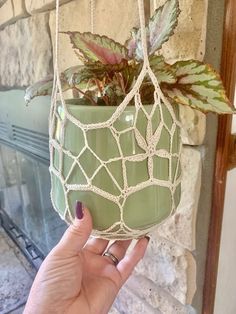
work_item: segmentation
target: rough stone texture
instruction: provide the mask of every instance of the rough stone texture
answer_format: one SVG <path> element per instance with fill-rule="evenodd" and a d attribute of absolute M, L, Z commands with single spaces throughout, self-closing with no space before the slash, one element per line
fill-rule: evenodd
<path fill-rule="evenodd" d="M 169 41 L 164 44 L 161 51 L 164 55 L 170 62 L 174 62 L 179 59 L 194 59 L 203 60 L 205 53 L 206 24 L 207 14 L 207 8 L 208 0 L 179 0 L 180 8 L 181 12 L 178 21 L 178 25 L 175 30 L 175 34 L 171 37 Z M 163 4 L 166 0 L 161 0 L 157 2 L 158 6 Z"/>
<path fill-rule="evenodd" d="M 145 257 L 138 265 L 136 268 L 138 274 L 146 277 L 161 288 L 167 292 L 173 297 L 183 304 L 186 304 L 188 300 L 187 298 L 188 292 L 188 269 L 190 266 L 188 263 L 188 251 L 162 238 L 156 237 L 151 238 Z"/>
<path fill-rule="evenodd" d="M 25 3 L 26 9 L 30 14 L 34 14 L 45 11 L 53 9 L 56 7 L 56 1 L 54 0 L 36 0 L 38 1 L 32 0 L 25 0 Z M 60 0 L 60 5 L 61 5 L 70 1 L 72 0 Z"/>
<path fill-rule="evenodd" d="M 117 308 L 119 313 L 124 314 L 128 313 L 131 314 L 135 314 L 139 313 L 146 314 L 163 314 L 157 309 L 155 309 L 150 305 L 143 299 L 139 299 L 141 298 L 136 294 L 136 292 L 133 293 L 130 289 L 125 288 L 124 286 L 118 295 L 114 304 L 116 308 Z"/>
<path fill-rule="evenodd" d="M 4 28 L 5 26 L 15 22 L 17 20 L 27 16 L 28 15 L 25 9 L 24 2 L 24 0 L 8 0 L 1 3 L 0 1 L 0 29 Z"/>
<path fill-rule="evenodd" d="M 205 114 L 199 111 L 186 106 L 179 106 L 180 108 L 180 120 L 182 124 L 181 135 L 183 144 L 192 145 L 200 145 L 203 143 L 206 131 L 206 119 Z"/>
<path fill-rule="evenodd" d="M 162 313 L 169 313 L 188 314 L 185 306 L 179 302 L 168 293 L 156 285 L 155 285 L 153 281 L 143 276 L 135 274 L 127 281 L 126 287 L 128 288 L 140 298 L 140 302 L 143 302 L 143 300 L 149 304 L 155 309 L 160 311 Z"/>
<path fill-rule="evenodd" d="M 110 310 L 108 314 L 120 314 L 120 312 L 113 306 Z"/>
<path fill-rule="evenodd" d="M 182 191 L 180 203 L 174 215 L 168 219 L 168 220 L 158 227 L 157 231 L 153 233 L 154 239 L 158 233 L 158 235 L 167 239 L 170 241 L 190 250 L 195 250 L 195 233 L 196 217 L 200 192 L 201 180 L 201 171 L 202 165 L 201 160 L 201 156 L 200 152 L 195 149 L 191 148 L 183 148 L 181 164 L 182 168 L 182 183 L 181 187 Z"/>
<path fill-rule="evenodd" d="M 196 282 L 197 270 L 196 261 L 191 252 L 190 252 L 186 250 L 186 257 L 188 266 L 187 271 L 187 288 L 186 300 L 186 304 L 192 304 L 193 299 L 196 291 L 197 289 Z"/>
<path fill-rule="evenodd" d="M 48 14 L 37 14 L 39 15 L 17 21 L 15 24 L 8 26 L 2 31 L 0 33 L 0 44 L 1 48 L 0 55 L 0 88 L 5 87 L 18 87 L 27 86 L 43 78 L 52 73 L 52 49 L 50 37 L 48 30 L 48 22 L 49 18 Z"/>
<path fill-rule="evenodd" d="M 95 14 L 94 21 L 96 33 L 106 35 L 114 39 L 119 42 L 124 43 L 127 38 L 128 38 L 131 28 L 139 23 L 137 1 L 133 0 L 122 1 L 110 0 L 108 6 L 106 0 L 97 0 L 95 3 Z M 82 32 L 91 30 L 90 25 L 90 8 L 88 0 L 76 0 L 64 5 L 60 9 L 60 31 L 74 31 L 76 30 Z M 61 71 L 70 66 L 78 64 L 78 59 L 73 50 L 68 36 L 60 33 L 59 61 L 60 69 Z M 55 11 L 50 12 L 50 26 L 52 38 L 53 40 L 55 36 Z"/>
<path fill-rule="evenodd" d="M 35 275 L 35 271 L 29 266 L 27 262 L 22 255 L 19 259 L 19 257 L 21 254 L 11 240 L 6 235 L 2 228 L 0 228 L 0 313 L 5 314 L 14 311 L 13 313 L 21 313 L 19 307 L 21 307 L 25 304 L 33 279 Z"/>
<path fill-rule="evenodd" d="M 3 6 L 6 1 L 9 1 L 7 0 L 0 0 L 0 8 Z"/>

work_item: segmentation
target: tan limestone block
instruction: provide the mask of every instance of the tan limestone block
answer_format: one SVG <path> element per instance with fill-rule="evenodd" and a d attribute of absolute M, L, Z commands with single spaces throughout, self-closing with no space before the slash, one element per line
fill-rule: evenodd
<path fill-rule="evenodd" d="M 0 7 L 0 29 L 2 29 L 6 26 L 13 23 L 17 20 L 22 18 L 28 16 L 24 6 L 24 0 L 8 0 L 4 2 L 3 2 L 1 6 Z"/>
<path fill-rule="evenodd" d="M 183 144 L 190 145 L 199 145 L 203 144 L 205 136 L 206 130 L 206 115 L 198 110 L 193 109 L 187 106 L 183 106 L 181 105 L 179 106 L 180 110 L 180 120 L 182 125 L 181 132 L 181 137 Z"/>
<path fill-rule="evenodd" d="M 203 60 L 205 53 L 206 28 L 207 20 L 207 10 L 208 0 L 179 0 L 179 3 L 181 12 L 178 19 L 178 24 L 173 35 L 168 42 L 164 43 L 161 52 L 166 58 L 170 62 L 174 62 L 181 59 L 194 59 Z M 165 0 L 161 0 L 157 2 L 158 6 L 165 4 Z M 152 4 L 152 13 L 155 9 L 155 6 Z"/>
<path fill-rule="evenodd" d="M 6 1 L 9 1 L 7 0 L 0 0 L 0 9 Z"/>
<path fill-rule="evenodd" d="M 170 241 L 190 250 L 195 250 L 195 234 L 196 218 L 198 206 L 198 202 L 200 194 L 201 178 L 202 163 L 201 162 L 201 156 L 200 152 L 195 149 L 191 148 L 183 148 L 182 154 L 181 165 L 182 169 L 181 198 L 180 203 L 174 215 L 158 227 L 156 231 L 153 234 L 154 238 L 158 235 L 169 240 Z"/>
<path fill-rule="evenodd" d="M 192 254 L 188 251 L 186 249 L 186 257 L 188 265 L 187 272 L 187 286 L 188 286 L 186 299 L 186 303 L 188 304 L 192 304 L 193 298 L 196 292 L 197 287 L 196 282 L 197 270 L 196 261 Z"/>
<path fill-rule="evenodd" d="M 141 302 L 144 300 L 154 308 L 162 313 L 172 313 L 185 314 L 189 314 L 188 310 L 184 305 L 174 298 L 167 292 L 161 288 L 151 280 L 145 277 L 146 276 L 139 275 L 135 272 L 128 280 L 126 286 L 129 289 L 139 297 Z M 125 299 L 125 295 L 121 289 L 121 297 L 122 295 Z"/>
<path fill-rule="evenodd" d="M 5 29 L 0 32 L 0 44 L 1 48 L 0 69 L 0 87 L 20 87 L 27 86 L 47 76 L 52 73 L 52 49 L 50 37 L 48 30 L 49 15 L 43 13 L 24 19 L 19 20 L 15 23 L 6 27 Z"/>
<path fill-rule="evenodd" d="M 188 285 L 189 267 L 187 254 L 185 249 L 156 235 L 152 235 L 151 239 L 148 246 L 145 256 L 137 266 L 136 269 L 137 273 L 147 278 L 151 281 L 169 294 L 174 298 L 184 305 L 187 303 L 188 291 Z"/>
<path fill-rule="evenodd" d="M 25 4 L 27 12 L 32 15 L 32 14 L 36 14 L 42 12 L 54 9 L 56 6 L 56 1 L 54 0 L 25 0 Z M 60 0 L 60 5 L 67 3 L 68 2 L 72 0 Z"/>
<path fill-rule="evenodd" d="M 121 314 L 123 313 L 136 314 L 140 313 L 145 314 L 162 314 L 162 312 L 157 309 L 154 308 L 143 299 L 142 299 L 138 296 L 137 295 L 136 291 L 134 292 L 129 289 L 125 286 L 124 286 L 118 295 L 114 303 L 115 306 Z"/>

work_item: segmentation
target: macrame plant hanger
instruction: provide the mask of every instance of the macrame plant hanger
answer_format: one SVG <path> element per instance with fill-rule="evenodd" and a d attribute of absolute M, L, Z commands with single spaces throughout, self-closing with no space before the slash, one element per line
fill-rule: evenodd
<path fill-rule="evenodd" d="M 60 78 L 58 59 L 59 35 L 59 0 L 56 0 L 56 25 L 55 48 L 54 81 L 49 122 L 50 152 L 50 168 L 51 178 L 55 177 L 60 181 L 63 191 L 65 199 L 65 210 L 63 213 L 58 210 L 51 192 L 51 197 L 54 208 L 58 211 L 62 218 L 69 223 L 72 222 L 74 215 L 74 208 L 70 208 L 68 200 L 68 193 L 71 191 L 91 191 L 96 194 L 115 203 L 119 207 L 120 213 L 120 220 L 105 230 L 94 230 L 93 235 L 108 239 L 113 239 L 136 238 L 148 233 L 156 226 L 148 227 L 144 230 L 135 229 L 128 226 L 124 219 L 123 210 L 126 198 L 133 193 L 137 192 L 147 187 L 155 185 L 167 188 L 171 194 L 172 206 L 171 215 L 176 208 L 174 195 L 178 186 L 180 185 L 181 178 L 179 170 L 180 166 L 181 144 L 178 152 L 168 152 L 163 149 L 156 150 L 156 144 L 160 138 L 163 127 L 169 134 L 171 147 L 176 128 L 180 128 L 180 123 L 176 117 L 175 113 L 172 106 L 164 96 L 161 90 L 156 77 L 151 69 L 148 58 L 144 9 L 143 0 L 137 0 L 138 4 L 141 32 L 142 47 L 144 59 L 142 69 L 132 89 L 108 120 L 100 123 L 86 124 L 83 123 L 69 112 L 63 96 Z M 136 140 L 139 146 L 144 150 L 144 154 L 139 154 L 126 157 L 123 156 L 119 140 L 120 133 L 115 129 L 114 124 L 123 112 L 132 99 L 134 99 L 136 113 L 135 120 L 140 109 L 144 112 L 147 120 L 147 127 L 146 140 L 144 141 L 139 131 L 135 129 L 135 125 L 124 131 L 134 131 Z M 122 172 L 124 183 L 123 187 L 120 186 L 107 167 L 109 159 L 105 164 L 89 146 L 86 135 L 86 131 L 99 129 L 101 128 L 109 128 L 115 139 L 121 155 L 117 160 L 121 160 L 122 164 Z M 85 149 L 89 149 L 102 166 L 106 168 L 111 178 L 116 185 L 120 192 L 119 196 L 113 195 L 93 185 L 93 179 L 99 169 L 90 178 L 85 172 L 78 160 Z M 64 130 L 67 120 L 83 131 L 85 146 L 77 157 L 63 147 L 64 139 Z M 125 163 L 127 160 L 135 162 L 146 160 L 148 169 L 149 179 L 134 186 L 129 186 L 127 180 L 127 173 Z M 175 170 L 171 168 L 173 163 L 169 162 L 169 180 L 159 180 L 153 176 L 153 160 L 154 156 L 170 160 L 174 157 L 177 161 Z M 146 75 L 149 76 L 154 87 L 154 103 L 151 112 L 147 113 L 141 101 L 139 89 Z M 87 184 L 69 184 L 67 181 L 72 171 L 75 164 L 80 167 L 87 181 Z M 63 154 L 68 156 L 74 161 L 66 178 L 62 175 L 63 162 Z M 151 121 L 157 107 L 159 107 L 161 120 L 156 130 L 153 130 Z M 171 128 L 167 126 L 163 117 L 163 112 L 161 104 L 165 106 L 173 121 Z M 94 0 L 90 1 L 91 23 L 91 32 L 94 32 L 94 10 L 95 12 Z M 59 151 L 59 165 L 57 170 L 53 163 L 55 150 Z M 61 140 L 59 143 L 55 137 L 57 121 L 60 121 L 60 134 Z M 58 100 L 63 108 L 63 118 L 58 112 Z"/>

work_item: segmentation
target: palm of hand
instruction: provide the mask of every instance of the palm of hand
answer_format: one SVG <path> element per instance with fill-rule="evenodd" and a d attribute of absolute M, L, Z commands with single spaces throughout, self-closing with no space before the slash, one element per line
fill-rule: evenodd
<path fill-rule="evenodd" d="M 41 272 L 44 276 L 41 282 L 39 272 L 39 280 L 38 284 L 43 286 L 44 293 L 47 295 L 45 302 L 43 303 L 45 308 L 50 309 L 51 313 L 78 313 L 78 308 L 83 309 L 82 313 L 105 313 L 111 305 L 122 283 L 122 278 L 117 268 L 103 257 L 87 250 L 85 250 L 77 255 L 65 258 L 63 254 L 56 252 L 52 254 L 53 258 L 49 255 L 46 265 L 42 267 Z M 105 309 L 100 308 L 100 305 L 108 304 Z M 112 300 L 107 304 L 106 300 Z M 45 282 L 44 278 L 48 278 Z M 37 284 L 37 290 L 39 288 Z"/>
<path fill-rule="evenodd" d="M 126 251 L 131 241 L 116 241 L 108 248 L 109 242 L 106 240 L 93 238 L 87 241 L 92 228 L 91 218 L 88 211 L 85 211 L 83 220 L 79 221 L 69 227 L 59 243 L 50 253 L 42 264 L 33 284 L 24 312 L 26 314 L 104 314 L 108 312 L 119 290 L 130 275 L 136 265 L 143 256 L 145 252 L 148 242 L 145 238 L 138 240 L 134 248 L 126 255 Z M 113 253 L 119 259 L 119 263 L 116 267 L 112 260 L 108 257 L 101 255 L 108 250 Z"/>

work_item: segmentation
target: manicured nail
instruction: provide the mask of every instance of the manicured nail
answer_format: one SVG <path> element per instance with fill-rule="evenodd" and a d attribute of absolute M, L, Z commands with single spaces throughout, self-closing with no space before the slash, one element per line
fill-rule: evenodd
<path fill-rule="evenodd" d="M 148 241 L 149 243 L 150 239 L 150 236 L 146 235 L 145 237 Z"/>
<path fill-rule="evenodd" d="M 82 219 L 83 217 L 83 206 L 81 202 L 80 201 L 76 201 L 76 216 L 78 219 Z"/>

